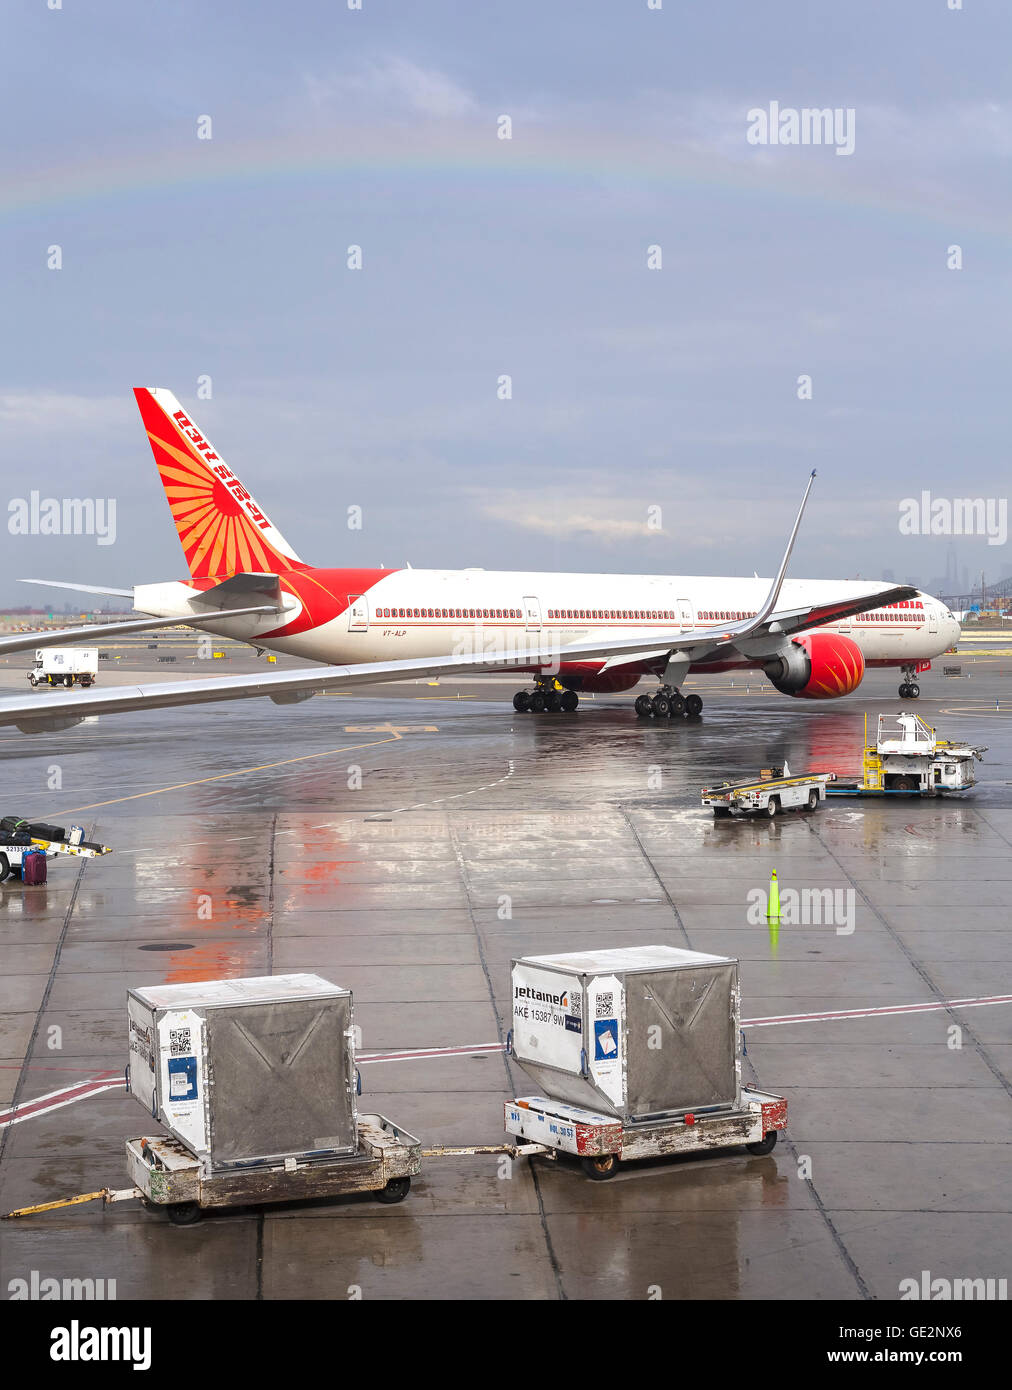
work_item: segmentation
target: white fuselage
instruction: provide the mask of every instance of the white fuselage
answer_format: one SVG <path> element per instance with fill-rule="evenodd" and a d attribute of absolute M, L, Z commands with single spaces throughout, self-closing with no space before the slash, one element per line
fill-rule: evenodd
<path fill-rule="evenodd" d="M 339 612 L 307 626 L 296 590 L 308 591 L 302 575 L 293 574 L 291 588 L 282 574 L 280 584 L 290 606 L 287 623 L 280 627 L 276 617 L 224 619 L 209 630 L 270 649 L 329 664 L 348 664 L 430 657 L 474 651 L 515 653 L 529 647 L 560 649 L 572 643 L 655 633 L 669 642 L 671 632 L 712 629 L 715 635 L 758 610 L 771 586 L 766 578 L 584 574 L 408 569 L 388 573 L 332 570 L 308 572 L 325 578 Z M 859 645 L 867 665 L 903 665 L 926 661 L 952 647 L 961 628 L 944 603 L 920 593 L 915 599 L 825 625 L 823 629 L 843 633 Z M 867 593 L 882 586 L 856 581 L 814 581 L 785 580 L 777 607 L 779 613 Z M 167 616 L 187 613 L 194 590 L 182 583 L 139 586 L 134 594 L 137 611 Z M 762 653 L 752 658 L 724 652 L 720 665 L 762 665 Z M 359 593 L 344 592 L 355 577 Z"/>

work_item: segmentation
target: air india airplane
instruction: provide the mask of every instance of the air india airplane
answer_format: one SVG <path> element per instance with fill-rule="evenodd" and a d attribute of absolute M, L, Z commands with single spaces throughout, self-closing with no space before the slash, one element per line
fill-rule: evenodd
<path fill-rule="evenodd" d="M 786 580 L 786 571 L 814 478 L 812 473 L 775 579 L 454 570 L 318 568 L 302 560 L 169 390 L 138 387 L 135 395 L 189 570 L 189 578 L 121 590 L 42 580 L 27 581 L 131 598 L 140 619 L 0 639 L 0 653 L 186 623 L 213 634 L 322 663 L 319 668 L 85 691 L 0 702 L 0 721 L 28 732 L 66 728 L 90 715 L 263 696 L 289 704 L 331 687 L 430 676 L 516 670 L 530 678 L 512 699 L 516 712 L 575 712 L 581 692 L 631 691 L 645 676 L 657 681 L 657 691 L 637 695 L 634 709 L 642 718 L 696 717 L 703 707 L 699 695 L 678 689 L 690 672 L 762 671 L 778 691 L 801 699 L 833 699 L 855 691 L 868 667 L 896 667 L 902 672 L 901 698 L 917 698 L 916 674 L 955 643 L 961 628 L 943 603 L 910 587 L 851 581 Z"/>

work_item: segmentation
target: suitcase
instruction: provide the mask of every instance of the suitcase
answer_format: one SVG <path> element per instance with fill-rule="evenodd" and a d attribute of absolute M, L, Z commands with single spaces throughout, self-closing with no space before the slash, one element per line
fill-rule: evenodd
<path fill-rule="evenodd" d="M 8 816 L 0 819 L 0 831 L 11 832 L 19 829 L 28 832 L 33 837 L 54 841 L 63 841 L 66 837 L 66 828 L 47 823 L 33 823 L 14 816 Z"/>
<path fill-rule="evenodd" d="M 22 861 L 22 882 L 29 885 L 44 885 L 47 881 L 47 857 L 42 851 L 29 851 L 24 854 Z"/>
<path fill-rule="evenodd" d="M 67 838 L 65 828 L 53 824 L 32 822 L 25 826 L 33 837 L 53 841 L 63 841 Z"/>

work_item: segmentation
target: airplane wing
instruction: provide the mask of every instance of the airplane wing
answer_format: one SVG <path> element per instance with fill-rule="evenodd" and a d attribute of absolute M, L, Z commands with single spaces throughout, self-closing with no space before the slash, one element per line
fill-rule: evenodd
<path fill-rule="evenodd" d="M 609 666 L 638 661 L 695 663 L 730 649 L 742 649 L 752 656 L 765 643 L 771 643 L 770 654 L 785 635 L 913 596 L 916 591 L 906 586 L 869 585 L 866 595 L 778 613 L 776 605 L 815 474 L 813 470 L 778 573 L 763 604 L 752 618 L 713 628 L 619 635 L 561 646 L 546 642 L 543 634 L 528 634 L 530 641 L 504 654 L 484 651 L 437 657 L 307 668 L 289 672 L 266 672 L 256 675 L 177 681 L 43 696 L 32 699 L 0 700 L 0 725 L 15 725 L 24 732 L 46 732 L 68 728 L 88 717 L 107 713 L 166 708 L 266 696 L 278 704 L 296 703 L 326 690 L 376 682 L 540 667 L 550 673 L 562 663 L 603 658 Z M 120 631 L 145 627 L 145 623 L 109 625 Z M 180 620 L 153 620 L 156 626 Z M 186 618 L 189 625 L 198 626 L 200 619 Z M 82 630 L 99 636 L 99 628 Z"/>
<path fill-rule="evenodd" d="M 665 659 L 672 652 L 685 653 L 691 660 L 700 660 L 704 654 L 735 645 L 730 628 L 716 638 L 710 630 L 673 634 L 659 647 L 657 634 L 612 639 L 605 642 L 523 648 L 513 654 L 495 656 L 480 652 L 444 657 L 305 668 L 294 671 L 167 682 L 39 696 L 29 699 L 0 700 L 0 725 L 14 725 L 24 732 L 49 732 L 68 728 L 93 715 L 177 707 L 255 697 L 268 697 L 276 704 L 298 703 L 317 693 L 377 682 L 496 672 L 539 665 L 550 671 L 560 662 L 617 657 L 621 660 Z M 868 608 L 878 606 L 882 599 L 877 595 L 866 603 Z"/>
<path fill-rule="evenodd" d="M 278 612 L 277 605 L 271 604 L 223 612 L 219 610 L 209 611 L 206 616 L 196 615 L 183 617 L 130 619 L 111 623 L 86 625 L 68 629 L 48 629 L 0 637 L 0 656 L 20 651 L 79 642 L 89 642 L 120 635 L 176 626 L 199 628 L 208 623 L 217 624 L 224 618 Z"/>

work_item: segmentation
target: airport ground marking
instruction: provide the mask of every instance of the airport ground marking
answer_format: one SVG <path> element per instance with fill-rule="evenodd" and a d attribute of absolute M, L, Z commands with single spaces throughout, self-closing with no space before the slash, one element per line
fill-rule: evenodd
<path fill-rule="evenodd" d="M 491 789 L 503 783 L 514 775 L 515 764 L 513 759 L 507 759 L 507 772 L 494 782 L 473 788 L 467 791 L 451 794 L 425 802 L 394 809 L 390 811 L 388 815 L 394 815 L 406 811 L 434 806 L 450 800 L 457 799 Z"/>
<path fill-rule="evenodd" d="M 167 786 L 83 806 L 47 813 L 64 817 L 81 812 L 192 787 L 319 758 L 333 756 L 339 753 L 369 748 L 395 741 L 402 741 L 402 734 L 393 731 L 390 737 L 363 744 L 354 744 L 285 759 L 262 765 L 258 765 Z"/>
<path fill-rule="evenodd" d="M 742 1020 L 742 1028 L 765 1027 L 805 1023 L 891 1017 L 942 1011 L 950 1009 L 982 1007 L 1012 1003 L 1012 994 L 992 996 L 957 998 L 947 1000 L 763 1017 Z M 126 1090 L 122 1073 L 104 1072 L 90 1079 L 0 1111 L 0 1130 L 28 1119 L 41 1117 L 63 1107 L 109 1090 Z M 498 1041 L 471 1045 L 394 1050 L 387 1052 L 360 1054 L 356 1061 L 361 1065 L 457 1057 L 492 1055 L 502 1053 L 505 1046 Z"/>
<path fill-rule="evenodd" d="M 111 1089 L 126 1089 L 123 1074 L 109 1071 L 85 1081 L 68 1086 L 0 1111 L 0 1130 L 31 1118 L 50 1113 L 65 1106 Z"/>

